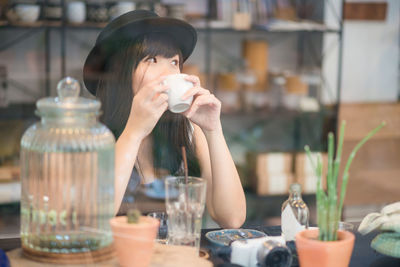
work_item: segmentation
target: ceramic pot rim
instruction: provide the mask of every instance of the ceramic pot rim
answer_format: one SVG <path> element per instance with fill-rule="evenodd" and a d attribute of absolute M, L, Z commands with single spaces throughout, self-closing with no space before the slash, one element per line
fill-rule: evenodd
<path fill-rule="evenodd" d="M 318 237 L 318 233 L 319 229 L 315 228 L 316 229 L 306 229 L 301 231 L 296 234 L 296 241 L 301 240 L 301 242 L 307 242 L 329 246 L 335 246 L 341 243 L 341 244 L 349 242 L 354 242 L 355 236 L 352 232 L 343 230 L 338 230 L 338 237 L 339 239 L 335 241 L 322 241 L 314 239 L 311 239 L 310 236 L 314 237 Z"/>

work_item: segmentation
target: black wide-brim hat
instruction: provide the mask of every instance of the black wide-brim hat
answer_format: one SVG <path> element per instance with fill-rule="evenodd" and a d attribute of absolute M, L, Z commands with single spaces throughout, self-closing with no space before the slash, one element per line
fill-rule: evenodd
<path fill-rule="evenodd" d="M 101 31 L 96 40 L 95 46 L 93 47 L 85 61 L 83 69 L 83 77 L 84 83 L 89 92 L 95 96 L 99 79 L 104 74 L 106 62 L 108 58 L 119 49 L 121 40 L 133 40 L 142 35 L 149 33 L 167 33 L 172 37 L 180 49 L 184 61 L 190 56 L 194 49 L 197 39 L 197 35 L 196 31 L 191 25 L 184 21 L 178 19 L 163 17 L 159 17 L 156 13 L 145 10 L 136 10 L 126 13 L 114 19 Z"/>

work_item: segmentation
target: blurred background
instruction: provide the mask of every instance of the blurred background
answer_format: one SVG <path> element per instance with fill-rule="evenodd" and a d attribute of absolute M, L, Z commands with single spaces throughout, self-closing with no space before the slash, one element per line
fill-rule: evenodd
<path fill-rule="evenodd" d="M 0 0 L 0 233 L 18 233 L 20 189 L 19 174 L 19 142 L 25 129 L 39 119 L 35 114 L 35 102 L 40 98 L 56 95 L 56 84 L 62 77 L 71 76 L 81 81 L 83 63 L 99 32 L 114 17 L 134 9 L 150 9 L 163 16 L 185 19 L 195 27 L 198 33 L 198 43 L 193 54 L 185 64 L 183 72 L 198 75 L 204 87 L 210 89 L 222 102 L 222 122 L 226 139 L 240 174 L 247 198 L 247 224 L 280 225 L 281 204 L 288 198 L 288 189 L 291 183 L 301 183 L 304 199 L 311 212 L 311 223 L 315 223 L 315 200 L 316 178 L 305 158 L 304 145 L 308 144 L 312 150 L 326 156 L 327 132 L 336 132 L 341 119 L 347 121 L 344 156 L 346 158 L 356 143 L 384 119 L 388 125 L 361 149 L 351 168 L 343 221 L 359 221 L 369 212 L 379 210 L 382 205 L 399 200 L 400 154 L 400 92 L 399 79 L 400 2 L 396 0 L 182 0 L 145 1 L 89 0 L 84 1 L 50 0 Z M 137 204 L 145 212 L 163 209 L 163 199 L 145 188 L 127 194 L 124 205 Z M 207 228 L 215 226 L 212 221 L 205 218 Z M 86 97 L 91 97 L 85 88 L 82 94 Z"/>

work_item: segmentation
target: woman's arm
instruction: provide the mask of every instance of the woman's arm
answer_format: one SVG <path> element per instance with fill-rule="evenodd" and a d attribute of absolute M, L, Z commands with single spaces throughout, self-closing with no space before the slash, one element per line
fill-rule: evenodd
<path fill-rule="evenodd" d="M 202 171 L 203 178 L 207 179 L 207 208 L 211 216 L 221 227 L 228 228 L 238 228 L 244 223 L 246 216 L 246 206 L 245 197 L 239 176 L 224 137 L 220 125 L 217 130 L 204 132 L 195 124 L 194 136 L 196 144 L 197 155 L 199 159 Z"/>
<path fill-rule="evenodd" d="M 221 127 L 214 131 L 204 133 L 196 124 L 194 132 L 194 136 L 196 144 L 197 155 L 199 159 L 203 178 L 207 179 L 207 208 L 211 216 L 221 227 L 228 228 L 239 228 L 244 222 L 246 218 L 246 201 L 241 182 L 224 137 Z"/>

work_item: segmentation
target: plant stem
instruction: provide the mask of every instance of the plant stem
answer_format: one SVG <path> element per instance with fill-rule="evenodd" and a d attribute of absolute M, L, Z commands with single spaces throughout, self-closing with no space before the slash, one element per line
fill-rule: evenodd
<path fill-rule="evenodd" d="M 323 170 L 322 159 L 320 155 L 318 153 L 317 164 L 318 179 L 317 182 L 317 204 L 318 212 L 319 214 L 317 215 L 318 219 L 319 233 L 319 240 L 327 241 L 328 239 L 328 198 L 323 189 L 322 184 L 322 178 Z"/>
<path fill-rule="evenodd" d="M 328 212 L 327 216 L 328 226 L 328 234 L 327 238 L 329 241 L 333 241 L 336 232 L 335 225 L 337 205 L 337 185 L 335 182 L 336 179 L 333 176 L 333 168 L 334 146 L 334 137 L 333 133 L 328 133 L 328 167 L 327 176 L 328 198 Z"/>
<path fill-rule="evenodd" d="M 335 198 L 336 204 L 337 202 L 337 193 L 338 179 L 338 175 L 340 167 L 342 152 L 343 143 L 344 139 L 344 135 L 346 123 L 347 122 L 343 120 L 341 124 L 339 136 L 339 140 L 337 145 L 336 156 L 334 164 L 333 177 L 335 185 L 336 185 Z M 339 217 L 336 209 L 335 214 L 336 218 L 334 218 L 332 223 L 333 225 L 334 231 L 333 240 L 337 240 L 337 235 L 338 225 L 340 218 L 340 214 Z M 334 208 L 337 209 L 337 206 Z"/>
<path fill-rule="evenodd" d="M 322 157 L 318 156 L 317 161 L 317 165 L 315 165 L 315 163 L 312 157 L 309 146 L 305 146 L 305 149 L 307 156 L 309 159 L 317 177 L 317 189 L 316 193 L 317 211 L 317 223 L 319 227 L 319 240 L 324 240 L 326 236 L 327 216 L 327 197 L 322 187 L 321 181 L 322 179 L 322 167 L 321 158 Z"/>
<path fill-rule="evenodd" d="M 334 172 L 333 176 L 336 180 L 335 183 L 337 184 L 338 175 L 340 167 L 342 151 L 343 142 L 344 138 L 344 134 L 346 123 L 346 121 L 342 121 L 340 129 L 339 141 L 337 145 L 336 158 L 335 157 Z"/>

